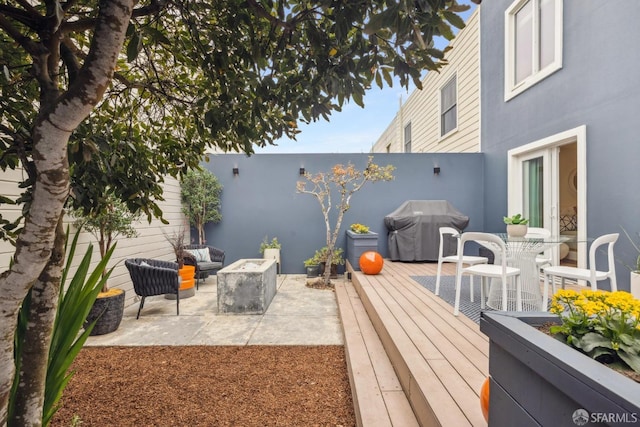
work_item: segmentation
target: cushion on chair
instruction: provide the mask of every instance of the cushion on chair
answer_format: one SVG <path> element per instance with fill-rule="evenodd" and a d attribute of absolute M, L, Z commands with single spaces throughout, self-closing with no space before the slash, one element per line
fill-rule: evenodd
<path fill-rule="evenodd" d="M 221 269 L 223 265 L 222 264 L 221 262 L 214 262 L 208 261 L 210 262 L 198 262 L 198 267 L 201 271 Z"/>
<path fill-rule="evenodd" d="M 187 249 L 187 253 L 188 252 L 193 255 L 198 263 L 205 262 L 211 262 L 209 251 L 206 247 L 201 249 Z"/>

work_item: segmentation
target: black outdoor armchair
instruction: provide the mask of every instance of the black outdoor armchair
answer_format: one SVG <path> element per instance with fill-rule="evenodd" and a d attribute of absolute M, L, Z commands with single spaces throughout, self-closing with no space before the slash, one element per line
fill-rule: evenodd
<path fill-rule="evenodd" d="M 199 289 L 199 280 L 205 278 L 223 268 L 225 257 L 225 252 L 222 250 L 211 246 L 195 244 L 190 245 L 186 245 L 183 253 L 184 265 L 195 265 L 196 273 L 196 289 Z M 204 249 L 208 250 L 208 260 L 198 257 L 189 251 L 199 250 L 200 249 Z"/>
<path fill-rule="evenodd" d="M 131 279 L 133 283 L 135 293 L 141 297 L 138 313 L 136 318 L 138 319 L 146 298 L 148 296 L 171 294 L 176 294 L 176 305 L 177 315 L 179 315 L 179 286 L 178 264 L 173 262 L 150 259 L 135 258 L 125 260 L 125 264 L 130 274 Z"/>

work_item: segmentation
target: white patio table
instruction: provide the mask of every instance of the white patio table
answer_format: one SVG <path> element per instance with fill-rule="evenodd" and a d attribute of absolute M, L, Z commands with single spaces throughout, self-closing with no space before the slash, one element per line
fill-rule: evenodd
<path fill-rule="evenodd" d="M 521 277 L 522 293 L 522 311 L 540 311 L 542 306 L 542 297 L 539 267 L 536 262 L 536 256 L 543 252 L 571 239 L 571 236 L 559 235 L 546 238 L 536 237 L 510 237 L 505 233 L 494 233 L 502 238 L 506 245 L 508 265 L 519 268 Z M 507 307 L 502 307 L 501 285 L 492 281 L 487 300 L 487 306 L 496 310 L 516 311 L 516 291 L 514 283 L 509 283 L 507 289 L 508 296 Z M 489 244 L 485 246 L 495 254 L 494 249 Z"/>

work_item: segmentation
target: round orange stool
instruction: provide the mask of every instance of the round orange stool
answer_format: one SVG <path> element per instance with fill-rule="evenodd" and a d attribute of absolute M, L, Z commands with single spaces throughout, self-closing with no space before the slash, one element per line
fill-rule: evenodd
<path fill-rule="evenodd" d="M 195 272 L 195 266 L 186 265 L 181 269 L 179 269 L 179 275 L 183 278 L 179 289 L 182 290 L 193 288 L 195 285 L 195 278 L 194 280 Z"/>
<path fill-rule="evenodd" d="M 378 253 L 374 251 L 367 251 L 362 254 L 359 260 L 359 264 L 361 271 L 365 274 L 370 275 L 374 275 L 379 274 L 383 267 L 383 260 L 382 256 Z"/>
<path fill-rule="evenodd" d="M 480 396 L 480 404 L 482 412 L 484 418 L 488 423 L 489 411 L 490 385 L 490 379 L 488 376 L 484 381 L 481 387 Z"/>

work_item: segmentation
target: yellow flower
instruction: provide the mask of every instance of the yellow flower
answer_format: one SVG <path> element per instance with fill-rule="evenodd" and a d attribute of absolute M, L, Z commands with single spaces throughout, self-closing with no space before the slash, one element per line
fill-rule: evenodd
<path fill-rule="evenodd" d="M 358 234 L 365 234 L 369 232 L 369 227 L 359 223 L 355 223 L 350 226 L 351 231 Z"/>

